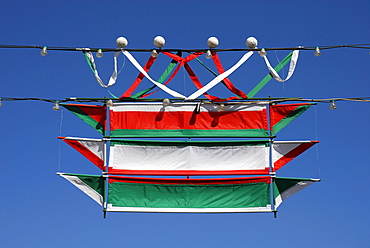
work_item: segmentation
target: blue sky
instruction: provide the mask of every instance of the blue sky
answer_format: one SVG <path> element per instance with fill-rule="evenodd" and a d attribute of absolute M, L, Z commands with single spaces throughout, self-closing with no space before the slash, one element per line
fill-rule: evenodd
<path fill-rule="evenodd" d="M 319 139 L 320 144 L 305 153 L 279 171 L 278 176 L 322 178 L 322 182 L 313 185 L 293 196 L 281 205 L 276 219 L 270 214 L 175 214 L 109 213 L 107 219 L 103 219 L 101 208 L 94 202 L 55 173 L 59 171 L 82 173 L 100 173 L 96 168 L 71 148 L 57 140 L 57 136 L 98 137 L 97 133 L 67 111 L 53 111 L 51 103 L 32 101 L 4 101 L 0 111 L 1 144 L 0 171 L 2 203 L 0 207 L 0 247 L 97 247 L 106 246 L 135 247 L 264 247 L 273 245 L 279 247 L 366 247 L 369 242 L 369 189 L 368 176 L 370 172 L 368 147 L 370 112 L 370 103 L 338 101 L 336 110 L 329 110 L 329 104 L 319 103 L 279 133 L 278 140 Z M 219 48 L 245 48 L 245 39 L 250 36 L 257 37 L 260 47 L 275 47 L 318 46 L 369 43 L 369 1 L 118 1 L 2 1 L 2 13 L 0 17 L 0 44 L 64 47 L 91 47 L 114 48 L 116 37 L 125 36 L 129 41 L 128 48 L 153 49 L 153 38 L 161 34 L 166 40 L 165 48 L 206 48 L 206 41 L 211 36 L 217 36 L 220 42 Z M 37 49 L 6 49 L 0 48 L 0 97 L 32 97 L 63 100 L 67 97 L 109 97 L 107 91 L 99 86 L 80 52 L 51 51 L 43 58 Z M 322 51 L 321 57 L 315 57 L 312 51 L 301 51 L 294 77 L 285 83 L 271 82 L 255 97 L 300 97 L 312 99 L 348 97 L 369 97 L 369 50 L 340 48 Z M 256 54 L 229 78 L 236 86 L 246 92 L 252 89 L 268 72 L 262 59 Z M 116 84 L 109 90 L 119 96 L 128 88 L 138 73 L 121 54 L 119 67 L 125 64 Z M 172 83 L 174 88 L 188 95 L 195 90 L 184 71 L 181 70 Z M 112 71 L 113 53 L 105 53 L 104 58 L 96 60 L 101 77 L 107 81 Z M 230 68 L 243 54 L 239 52 L 219 53 L 224 68 Z M 275 65 L 287 55 L 287 51 L 269 51 L 270 62 Z M 209 73 L 194 65 L 202 82 L 211 80 Z M 215 87 L 210 93 L 220 96 L 230 96 L 222 87 Z M 132 53 L 143 65 L 149 54 Z M 153 77 L 157 78 L 162 72 L 153 70 Z M 169 97 L 160 91 L 155 97 Z M 143 81 L 143 87 L 151 85 L 148 81 Z M 287 69 L 280 74 L 286 75 Z"/>

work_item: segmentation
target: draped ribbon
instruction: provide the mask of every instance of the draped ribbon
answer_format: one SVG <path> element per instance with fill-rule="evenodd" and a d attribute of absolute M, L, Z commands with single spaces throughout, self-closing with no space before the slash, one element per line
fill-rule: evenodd
<path fill-rule="evenodd" d="M 294 50 L 291 59 L 288 74 L 286 78 L 285 79 L 281 79 L 277 72 L 275 70 L 270 64 L 266 56 L 263 57 L 267 66 L 268 70 L 269 70 L 271 75 L 276 81 L 280 82 L 284 82 L 288 80 L 293 74 L 295 69 L 298 58 L 299 52 L 299 50 Z"/>
<path fill-rule="evenodd" d="M 183 95 L 173 90 L 172 90 L 163 84 L 160 83 L 152 79 L 148 74 L 141 66 L 136 60 L 128 51 L 123 50 L 121 51 L 127 58 L 136 68 L 138 70 L 150 81 L 158 87 L 167 93 L 176 98 L 180 98 L 184 99 L 187 98 Z"/>
<path fill-rule="evenodd" d="M 223 73 L 219 75 L 212 80 L 206 85 L 186 98 L 185 100 L 193 100 L 197 98 L 216 85 L 227 77 L 237 69 L 245 62 L 247 61 L 254 52 L 253 51 L 249 51 L 251 52 L 246 53 L 236 64 L 229 69 Z"/>
<path fill-rule="evenodd" d="M 115 84 L 117 79 L 117 59 L 119 55 L 120 52 L 115 52 L 114 57 L 114 69 L 112 74 L 107 85 L 104 84 L 98 73 L 96 65 L 94 59 L 94 57 L 91 51 L 83 51 L 85 57 L 89 65 L 92 70 L 97 81 L 101 86 L 106 88 L 111 86 Z"/>

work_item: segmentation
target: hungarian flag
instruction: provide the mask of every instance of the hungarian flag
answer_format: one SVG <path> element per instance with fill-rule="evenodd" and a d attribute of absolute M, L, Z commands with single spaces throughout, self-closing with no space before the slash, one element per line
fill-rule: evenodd
<path fill-rule="evenodd" d="M 275 134 L 310 107 L 313 104 L 307 103 L 276 105 L 270 106 L 270 111 L 268 111 L 266 103 L 252 103 L 248 104 L 234 103 L 225 104 L 201 103 L 172 103 L 168 105 L 161 103 L 149 103 L 142 102 L 138 103 L 116 103 L 110 109 L 110 132 L 111 137 L 268 137 Z M 271 114 L 270 122 L 267 112 Z M 271 132 L 270 133 L 268 123 L 270 123 Z"/>
<path fill-rule="evenodd" d="M 86 123 L 92 127 L 103 135 L 105 135 L 106 125 L 106 106 L 96 105 L 72 104 L 60 104 L 65 108 L 70 111 Z"/>
<path fill-rule="evenodd" d="M 122 140 L 112 140 L 110 143 L 110 159 L 108 167 L 108 173 L 113 174 L 162 175 L 210 175 L 245 174 L 268 174 L 277 170 L 312 146 L 318 141 L 274 141 L 272 144 L 272 168 L 270 169 L 270 141 L 144 141 Z"/>
<path fill-rule="evenodd" d="M 286 198 L 319 180 L 311 179 L 281 178 L 262 177 L 240 178 L 204 179 L 179 179 L 157 178 L 113 177 L 106 178 L 101 176 L 94 176 L 67 174 L 60 174 L 100 204 L 107 202 L 105 211 L 128 212 L 169 212 L 192 213 L 224 213 L 247 212 L 270 212 L 275 210 Z M 103 180 L 108 180 L 108 197 L 104 196 Z M 270 198 L 275 199 L 272 205 Z"/>
<path fill-rule="evenodd" d="M 105 141 L 102 139 L 93 139 L 85 138 L 65 137 L 58 137 L 58 138 L 63 140 L 64 141 L 79 152 L 99 168 L 102 170 L 105 170 L 105 161 L 104 163 L 105 157 L 104 147 Z"/>

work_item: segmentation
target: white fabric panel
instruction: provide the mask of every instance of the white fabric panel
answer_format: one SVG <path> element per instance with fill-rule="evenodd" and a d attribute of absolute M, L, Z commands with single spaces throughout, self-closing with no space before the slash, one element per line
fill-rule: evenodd
<path fill-rule="evenodd" d="M 116 169 L 143 170 L 208 170 L 212 171 L 223 170 L 262 170 L 269 166 L 268 161 L 268 147 L 262 146 L 215 146 L 211 147 L 187 146 L 148 146 L 126 145 L 113 145 L 111 150 L 109 167 Z"/>
<path fill-rule="evenodd" d="M 70 182 L 75 186 L 81 190 L 83 192 L 90 197 L 95 201 L 102 206 L 103 206 L 103 197 L 93 189 L 76 176 L 62 174 L 58 174 Z"/>

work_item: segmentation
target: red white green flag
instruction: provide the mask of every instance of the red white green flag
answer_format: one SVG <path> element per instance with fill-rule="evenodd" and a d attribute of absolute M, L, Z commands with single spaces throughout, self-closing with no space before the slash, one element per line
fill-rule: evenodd
<path fill-rule="evenodd" d="M 248 104 L 232 103 L 223 105 L 210 103 L 172 103 L 168 105 L 161 103 L 116 103 L 110 110 L 110 121 L 111 137 L 268 137 L 270 134 L 268 126 L 268 118 L 266 103 L 258 103 Z M 310 107 L 313 104 L 302 103 L 300 104 L 293 104 L 275 105 L 271 106 L 270 111 L 273 118 L 270 121 L 273 136 L 275 134 Z"/>
<path fill-rule="evenodd" d="M 204 179 L 179 179 L 157 178 L 117 177 L 108 177 L 108 197 L 104 197 L 104 189 L 103 185 L 106 178 L 101 176 L 94 176 L 67 174 L 60 174 L 96 201 L 102 204 L 102 199 L 107 199 L 106 211 L 125 212 L 171 212 L 194 213 L 215 213 L 248 212 L 270 212 L 275 210 L 286 198 L 319 180 L 311 179 L 280 178 L 262 177 L 240 178 Z M 274 201 L 271 205 L 271 181 L 273 184 L 273 197 Z"/>
<path fill-rule="evenodd" d="M 91 139 L 85 138 L 65 137 L 58 137 L 58 138 L 63 140 L 64 141 L 79 152 L 99 168 L 102 170 L 105 170 L 105 162 L 104 147 L 105 141 L 102 139 Z"/>
<path fill-rule="evenodd" d="M 95 105 L 73 104 L 60 104 L 65 108 L 70 111 L 86 123 L 95 129 L 103 135 L 105 135 L 106 125 L 106 108 L 105 106 Z"/>
<path fill-rule="evenodd" d="M 293 159 L 318 142 L 316 141 L 274 141 L 272 145 L 272 168 L 270 169 L 270 141 L 144 141 L 122 140 L 112 140 L 110 143 L 110 159 L 108 167 L 108 173 L 113 174 L 162 175 L 216 175 L 239 174 L 268 174 L 272 171 L 276 171 Z"/>

